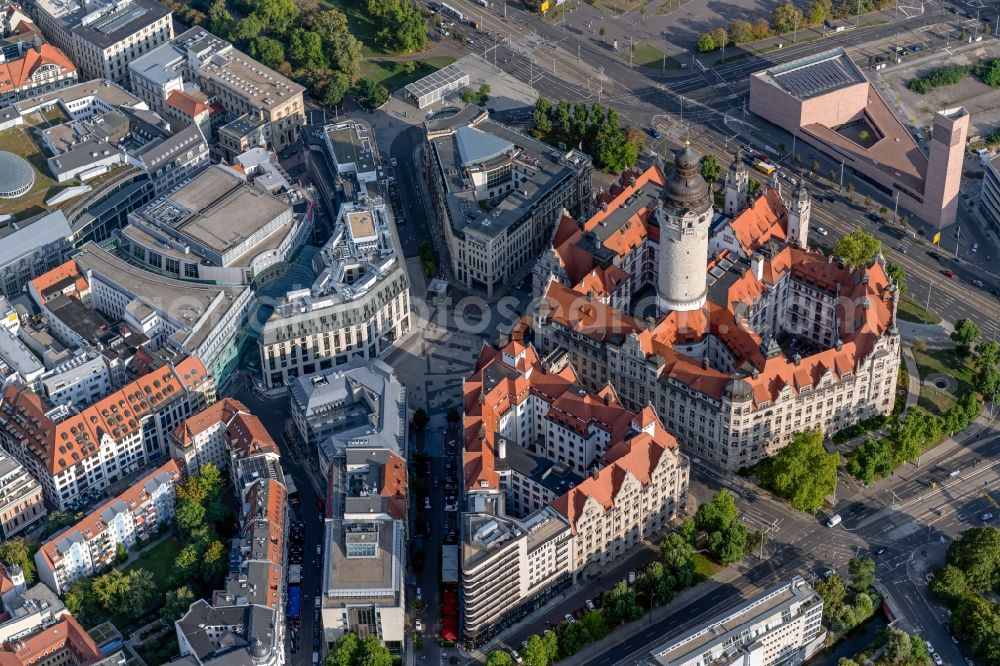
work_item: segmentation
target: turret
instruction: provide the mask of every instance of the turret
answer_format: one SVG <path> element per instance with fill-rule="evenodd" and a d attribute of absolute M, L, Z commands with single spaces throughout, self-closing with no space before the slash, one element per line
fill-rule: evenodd
<path fill-rule="evenodd" d="M 793 193 L 791 203 L 788 209 L 787 238 L 789 243 L 804 248 L 808 246 L 808 235 L 811 210 L 811 200 L 803 181 L 800 181 Z"/>
<path fill-rule="evenodd" d="M 660 229 L 658 260 L 657 301 L 660 312 L 698 310 L 705 304 L 707 288 L 708 234 L 713 212 L 712 198 L 708 184 L 700 173 L 700 156 L 687 146 L 675 154 L 675 168 L 664 189 L 663 206 L 657 209 L 656 216 Z"/>
<path fill-rule="evenodd" d="M 747 168 L 742 159 L 741 152 L 738 148 L 734 155 L 725 179 L 725 196 L 724 213 L 732 219 L 748 206 L 748 190 L 749 176 Z"/>

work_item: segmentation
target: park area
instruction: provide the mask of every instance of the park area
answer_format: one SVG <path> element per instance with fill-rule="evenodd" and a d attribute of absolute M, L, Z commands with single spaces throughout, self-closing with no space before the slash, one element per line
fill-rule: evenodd
<path fill-rule="evenodd" d="M 921 381 L 918 406 L 936 416 L 944 417 L 948 410 L 956 403 L 958 396 L 973 390 L 973 380 L 974 368 L 971 360 L 959 358 L 954 349 L 914 349 L 913 354 Z"/>

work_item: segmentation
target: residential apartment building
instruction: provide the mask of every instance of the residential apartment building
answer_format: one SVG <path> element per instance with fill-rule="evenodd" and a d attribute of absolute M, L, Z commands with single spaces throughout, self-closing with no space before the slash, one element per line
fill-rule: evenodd
<path fill-rule="evenodd" d="M 182 463 L 181 468 L 185 475 L 197 474 L 203 464 L 210 463 L 223 471 L 228 469 L 230 460 L 227 433 L 235 418 L 240 415 L 244 418 L 251 418 L 249 411 L 243 403 L 232 398 L 224 398 L 189 417 L 172 432 L 169 442 L 171 457 Z"/>
<path fill-rule="evenodd" d="M 346 441 L 365 442 L 372 446 L 384 439 L 381 448 L 405 451 L 408 431 L 407 392 L 388 365 L 378 359 L 369 361 L 356 361 L 346 365 L 296 379 L 290 388 L 290 416 L 302 440 L 318 453 L 321 474 L 325 477 L 335 451 L 341 448 Z"/>
<path fill-rule="evenodd" d="M 802 664 L 823 649 L 826 632 L 822 625 L 823 598 L 802 578 L 796 575 L 788 582 L 775 584 L 749 600 L 739 600 L 706 622 L 682 628 L 674 632 L 658 647 L 651 652 L 652 662 L 664 666 L 698 666 L 709 663 L 723 663 L 734 666 L 771 666 L 777 664 Z"/>
<path fill-rule="evenodd" d="M 696 172 L 699 157 L 688 148 L 676 155 L 674 176 L 666 179 L 656 165 L 600 199 L 600 212 L 582 225 L 565 216 L 554 235 L 555 247 L 535 273 L 536 289 L 543 299 L 535 317 L 536 343 L 553 370 L 570 364 L 592 391 L 611 383 L 624 404 L 635 410 L 650 404 L 687 453 L 729 470 L 738 470 L 780 450 L 796 432 L 817 428 L 829 433 L 892 410 L 900 351 L 895 315 L 898 290 L 889 278 L 883 258 L 854 270 L 807 248 L 809 197 L 800 185 L 786 203 L 776 181 L 732 220 L 716 220 L 707 201 L 707 186 Z M 650 286 L 657 294 L 629 315 L 631 295 Z M 692 233 L 676 233 L 692 210 L 698 211 Z M 690 258 L 704 256 L 706 269 L 694 270 Z M 671 231 L 669 252 L 663 252 L 664 230 Z M 641 321 L 655 307 L 651 318 Z"/>
<path fill-rule="evenodd" d="M 72 260 L 91 288 L 90 306 L 113 322 L 123 322 L 149 338 L 149 348 L 199 358 L 220 386 L 224 386 L 235 370 L 240 339 L 253 298 L 253 291 L 246 285 L 229 286 L 198 283 L 149 272 L 125 260 L 96 243 L 86 243 Z"/>
<path fill-rule="evenodd" d="M 592 163 L 589 156 L 576 150 L 559 151 L 490 120 L 488 113 L 475 106 L 470 106 L 447 118 L 425 122 L 424 167 L 431 187 L 432 201 L 438 224 L 447 243 L 452 276 L 468 288 L 483 292 L 489 297 L 510 285 L 510 281 L 531 268 L 538 256 L 549 245 L 554 227 L 566 209 L 579 216 L 588 212 L 585 207 L 591 192 Z"/>
<path fill-rule="evenodd" d="M 166 365 L 150 372 L 78 413 L 60 413 L 34 392 L 12 386 L 7 389 L 0 410 L 0 443 L 5 451 L 21 463 L 42 486 L 46 502 L 63 510 L 82 493 L 101 490 L 140 471 L 151 463 L 162 459 L 166 453 L 167 435 L 186 418 L 215 400 L 214 382 L 197 359 L 187 358 L 174 365 Z"/>
<path fill-rule="evenodd" d="M 0 648 L 0 663 L 9 664 L 13 666 L 125 666 L 125 660 L 116 656 L 106 657 L 92 638 L 73 616 L 67 613 L 61 616 L 57 621 L 15 641 L 4 643 Z"/>
<path fill-rule="evenodd" d="M 57 47 L 47 44 L 22 42 L 20 52 L 17 56 L 0 58 L 0 107 L 63 87 L 75 84 L 78 79 L 76 67 Z"/>
<path fill-rule="evenodd" d="M 173 37 L 173 24 L 171 12 L 168 8 L 152 0 L 32 0 L 30 9 L 40 29 L 51 42 L 72 58 L 86 78 L 123 82 L 128 80 L 128 63 Z"/>
<path fill-rule="evenodd" d="M 1000 230 L 1000 156 L 993 158 L 985 164 L 981 196 L 979 200 L 978 210 L 981 216 L 994 231 Z"/>
<path fill-rule="evenodd" d="M 16 58 L 29 46 L 33 46 L 41 37 L 41 33 L 37 28 L 26 11 L 21 8 L 19 4 L 12 2 L 7 2 L 0 6 L 0 53 L 5 58 Z"/>
<path fill-rule="evenodd" d="M 461 602 L 464 639 L 479 645 L 545 602 L 587 568 L 599 570 L 622 558 L 631 548 L 662 533 L 687 499 L 689 463 L 650 406 L 637 413 L 624 407 L 610 386 L 595 394 L 585 389 L 571 366 L 566 365 L 557 372 L 546 372 L 534 348 L 513 341 L 501 349 L 484 346 L 472 375 L 464 381 L 464 499 Z"/>
<path fill-rule="evenodd" d="M 341 205 L 330 239 L 314 257 L 312 269 L 317 276 L 311 287 L 288 292 L 263 327 L 260 336 L 261 368 L 267 387 L 288 386 L 295 378 L 344 365 L 354 358 L 369 360 L 380 356 L 409 331 L 411 324 L 408 280 L 390 226 L 388 210 L 383 200 L 365 198 L 364 202 L 348 202 Z"/>
<path fill-rule="evenodd" d="M 130 87 L 153 108 L 164 115 L 172 115 L 165 108 L 172 93 L 181 92 L 206 106 L 209 112 L 214 104 L 225 111 L 225 122 L 218 126 L 218 137 L 224 158 L 229 159 L 263 142 L 275 151 L 281 151 L 297 140 L 299 127 L 304 123 L 303 87 L 237 50 L 230 43 L 196 26 L 149 53 L 129 62 Z M 188 111 L 196 111 L 191 105 L 184 104 Z M 194 121 L 196 113 L 188 113 Z"/>
<path fill-rule="evenodd" d="M 199 416 L 201 423 L 221 424 L 228 418 L 224 436 L 230 460 L 230 470 L 241 506 L 239 535 L 234 541 L 229 574 L 222 589 L 214 592 L 210 601 L 200 600 L 193 603 L 186 614 L 174 623 L 183 663 L 202 664 L 239 664 L 249 666 L 273 666 L 285 663 L 286 543 L 289 517 L 285 479 L 281 469 L 278 450 L 260 420 L 248 414 L 240 403 L 233 401 L 228 409 L 208 410 Z"/>
<path fill-rule="evenodd" d="M 25 582 L 23 571 L 16 565 L 8 567 L 0 564 L 0 589 L 2 593 L 4 615 L 0 621 L 0 645 L 9 643 L 30 635 L 56 622 L 67 614 L 65 606 L 56 594 L 43 583 L 37 583 L 29 589 Z"/>
<path fill-rule="evenodd" d="M 0 536 L 7 541 L 36 523 L 46 515 L 41 485 L 13 458 L 0 452 Z"/>
<path fill-rule="evenodd" d="M 121 494 L 96 508 L 79 522 L 44 542 L 35 556 L 39 579 L 58 594 L 64 594 L 74 580 L 93 574 L 114 561 L 119 545 L 129 550 L 147 540 L 162 526 L 173 518 L 175 506 L 175 484 L 182 478 L 176 461 L 169 460 L 163 465 L 141 478 Z"/>

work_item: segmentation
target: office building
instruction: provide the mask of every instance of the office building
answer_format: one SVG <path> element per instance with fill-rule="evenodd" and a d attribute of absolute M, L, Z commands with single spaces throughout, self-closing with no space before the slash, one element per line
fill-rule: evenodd
<path fill-rule="evenodd" d="M 31 9 L 39 27 L 48 39 L 71 58 L 79 66 L 82 73 L 87 79 L 103 79 L 120 83 L 128 82 L 128 63 L 173 37 L 173 23 L 170 9 L 152 0 L 32 0 Z"/>
<path fill-rule="evenodd" d="M 750 76 L 750 110 L 766 120 L 791 133 L 873 185 L 882 195 L 938 229 L 950 226 L 955 222 L 970 115 L 961 107 L 938 111 L 934 116 L 929 149 L 925 152 L 843 48 L 838 48 L 783 63 Z"/>
<path fill-rule="evenodd" d="M 0 646 L 0 664 L 15 666 L 32 666 L 40 664 L 66 666 L 125 666 L 124 658 L 117 656 L 106 657 L 89 634 L 72 615 L 65 613 L 55 622 L 17 640 L 5 643 Z"/>
<path fill-rule="evenodd" d="M 304 219 L 294 215 L 291 205 L 248 182 L 245 176 L 225 166 L 213 165 L 190 179 L 179 188 L 132 213 L 129 217 L 129 225 L 116 234 L 120 251 L 134 263 L 151 272 L 177 279 L 232 285 L 248 284 L 256 279 L 266 280 L 266 270 L 285 261 L 304 239 Z"/>
<path fill-rule="evenodd" d="M 146 466 L 163 458 L 166 452 L 167 436 L 182 420 L 215 399 L 214 383 L 197 359 L 187 358 L 175 365 L 167 365 L 150 372 L 78 413 L 61 413 L 36 393 L 12 386 L 7 389 L 0 411 L 0 443 L 42 486 L 46 501 L 52 506 L 64 510 L 86 492 L 102 490 L 140 471 Z"/>
<path fill-rule="evenodd" d="M 290 415 L 302 440 L 318 453 L 321 473 L 325 477 L 333 452 L 349 440 L 368 441 L 371 446 L 383 439 L 387 441 L 379 447 L 405 451 L 408 426 L 406 390 L 398 380 L 390 367 L 378 360 L 356 362 L 296 379 L 290 388 Z"/>
<path fill-rule="evenodd" d="M 9 222 L 0 224 L 0 293 L 9 298 L 13 298 L 21 292 L 28 282 L 63 262 L 72 249 L 71 241 L 73 234 L 65 214 L 59 209 L 43 213 L 13 223 Z"/>
<path fill-rule="evenodd" d="M 209 118 L 209 125 L 218 127 L 219 146 L 225 159 L 229 159 L 253 147 L 265 144 L 273 150 L 281 151 L 297 140 L 299 128 L 304 121 L 303 87 L 234 48 L 231 43 L 213 35 L 200 27 L 194 27 L 149 53 L 130 62 L 128 67 L 131 89 L 148 102 L 151 108 L 167 116 L 178 115 L 166 109 L 172 93 L 185 93 L 191 101 L 203 103 L 206 108 L 199 108 L 174 96 L 172 104 L 195 121 L 204 124 L 202 113 L 207 112 L 211 117 L 214 104 L 224 110 L 226 118 L 224 123 L 218 125 Z"/>
<path fill-rule="evenodd" d="M 406 635 L 406 576 L 407 474 L 405 441 L 388 428 L 397 426 L 401 405 L 387 394 L 380 410 L 368 412 L 383 423 L 373 421 L 371 431 L 366 433 L 348 423 L 330 437 L 326 504 L 328 511 L 325 521 L 321 616 L 325 642 L 333 642 L 348 631 L 362 637 L 374 635 L 395 654 L 402 654 Z"/>
<path fill-rule="evenodd" d="M 636 409 L 651 404 L 686 452 L 733 471 L 777 452 L 797 432 L 818 428 L 830 433 L 892 409 L 899 358 L 899 333 L 894 321 L 898 289 L 891 283 L 881 256 L 870 265 L 852 270 L 819 253 L 806 249 L 810 200 L 803 186 L 797 187 L 787 206 L 776 182 L 732 220 L 721 220 L 707 244 L 701 230 L 680 237 L 692 254 L 705 255 L 707 270 L 687 274 L 698 282 L 683 288 L 705 297 L 697 309 L 674 308 L 682 300 L 666 292 L 662 277 L 678 254 L 658 251 L 663 240 L 648 232 L 678 211 L 698 210 L 688 205 L 703 196 L 708 186 L 695 172 L 698 159 L 688 148 L 677 155 L 675 175 L 667 180 L 655 165 L 603 199 L 600 212 L 582 225 L 565 218 L 554 236 L 557 246 L 534 275 L 543 297 L 534 322 L 541 354 L 561 354 L 579 373 L 585 384 L 595 390 L 610 382 L 626 405 Z M 655 311 L 638 304 L 633 317 L 617 308 L 628 308 L 632 295 L 650 287 L 657 289 Z M 655 271 L 644 258 L 656 255 Z M 696 225 L 710 216 L 703 210 Z"/>
<path fill-rule="evenodd" d="M 230 460 L 229 449 L 229 430 L 237 417 L 244 419 L 252 418 L 249 411 L 241 402 L 232 398 L 224 398 L 184 420 L 172 433 L 170 440 L 170 454 L 173 459 L 183 463 L 182 470 L 186 475 L 197 474 L 203 464 L 209 463 L 224 471 L 228 469 Z"/>
<path fill-rule="evenodd" d="M 978 208 L 979 213 L 989 226 L 995 231 L 1000 231 L 1000 156 L 993 158 L 985 165 L 982 188 Z"/>
<path fill-rule="evenodd" d="M 16 58 L 27 48 L 36 44 L 41 38 L 41 33 L 35 25 L 26 11 L 20 6 L 13 2 L 8 2 L 0 6 L 0 53 L 5 58 Z"/>
<path fill-rule="evenodd" d="M 86 243 L 72 260 L 91 288 L 90 306 L 113 322 L 124 322 L 150 339 L 149 349 L 199 357 L 220 387 L 227 382 L 235 369 L 239 343 L 253 296 L 251 289 L 246 285 L 230 286 L 198 283 L 153 273 L 126 261 L 95 243 Z"/>
<path fill-rule="evenodd" d="M 76 524 L 58 533 L 43 544 L 35 555 L 39 578 L 58 594 L 65 594 L 71 583 L 81 577 L 92 575 L 115 561 L 118 547 L 123 545 L 128 551 L 149 540 L 161 525 L 165 525 L 173 518 L 176 498 L 175 485 L 182 477 L 176 461 L 169 460 L 161 466 L 138 480 L 118 496 L 99 506 Z"/>
<path fill-rule="evenodd" d="M 341 205 L 330 239 L 314 257 L 312 269 L 317 276 L 311 287 L 288 292 L 263 327 L 260 337 L 261 368 L 267 387 L 289 385 L 293 379 L 343 365 L 353 359 L 373 359 L 380 356 L 409 331 L 411 323 L 408 280 L 393 238 L 386 205 L 381 199 L 366 199 L 366 203 L 348 202 Z"/>
<path fill-rule="evenodd" d="M 49 44 L 32 44 L 21 42 L 22 48 L 17 56 L 0 58 L 0 108 L 36 95 L 50 92 L 59 88 L 75 84 L 78 78 L 76 67 L 58 48 Z"/>
<path fill-rule="evenodd" d="M 560 151 L 489 120 L 489 114 L 475 106 L 469 106 L 450 117 L 425 122 L 424 166 L 430 185 L 434 212 L 448 248 L 451 273 L 464 286 L 484 293 L 488 297 L 510 285 L 512 279 L 525 273 L 550 242 L 553 229 L 565 210 L 581 216 L 591 193 L 592 162 L 588 156 L 576 150 Z"/>
<path fill-rule="evenodd" d="M 2 594 L 4 614 L 0 620 L 0 645 L 14 642 L 21 638 L 31 635 L 57 622 L 68 613 L 65 606 L 56 594 L 43 583 L 38 583 L 27 589 L 22 569 L 15 565 L 8 567 L 0 564 L 0 590 Z"/>
<path fill-rule="evenodd" d="M 0 452 L 0 535 L 5 540 L 10 539 L 34 525 L 46 515 L 41 485 L 13 458 Z"/>
<path fill-rule="evenodd" d="M 733 666 L 771 666 L 777 664 L 802 664 L 824 648 L 826 632 L 822 625 L 823 600 L 805 580 L 796 575 L 791 581 L 774 585 L 749 600 L 740 600 L 706 622 L 676 630 L 651 655 L 654 663 L 663 666 L 698 666 L 711 663 L 723 663 Z"/>
<path fill-rule="evenodd" d="M 501 349 L 484 346 L 472 375 L 464 381 L 464 487 L 461 602 L 463 638 L 479 646 L 560 592 L 582 571 L 603 569 L 626 555 L 632 548 L 663 533 L 687 500 L 689 463 L 650 406 L 634 413 L 622 405 L 611 385 L 594 394 L 584 388 L 568 363 L 555 372 L 546 371 L 533 347 L 513 341 Z"/>

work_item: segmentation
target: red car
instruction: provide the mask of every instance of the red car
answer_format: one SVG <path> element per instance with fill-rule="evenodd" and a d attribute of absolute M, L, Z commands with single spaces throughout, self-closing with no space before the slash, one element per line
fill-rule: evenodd
<path fill-rule="evenodd" d="M 944 275 L 949 278 L 953 278 L 955 277 L 955 273 L 951 270 L 943 270 L 940 272 Z"/>

